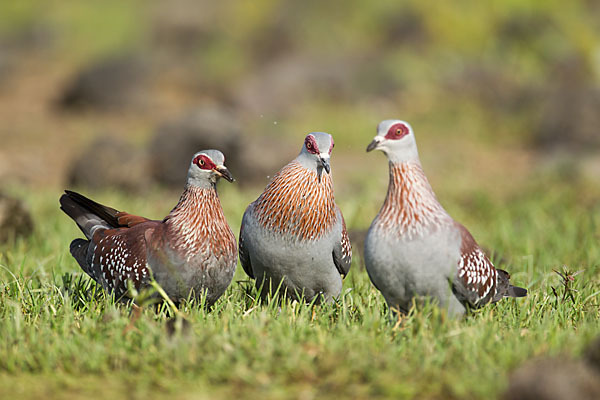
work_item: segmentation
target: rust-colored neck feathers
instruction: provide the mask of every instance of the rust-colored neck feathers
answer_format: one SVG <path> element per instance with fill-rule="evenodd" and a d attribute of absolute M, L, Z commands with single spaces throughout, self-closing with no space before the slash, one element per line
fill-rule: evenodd
<path fill-rule="evenodd" d="M 331 178 L 324 170 L 319 181 L 318 172 L 305 168 L 296 161 L 292 161 L 277 173 L 261 195 L 254 203 L 254 208 L 258 221 L 263 227 L 281 234 L 289 235 L 302 240 L 316 240 L 332 229 L 337 217 Z"/>
<path fill-rule="evenodd" d="M 203 188 L 187 185 L 178 203 L 165 220 L 167 231 L 174 249 L 182 252 L 182 256 L 188 260 L 199 254 L 211 254 L 218 258 L 236 256 L 236 244 L 235 237 L 227 223 L 215 188 Z"/>
<path fill-rule="evenodd" d="M 396 230 L 399 235 L 411 239 L 424 234 L 444 224 L 453 223 L 452 219 L 439 203 L 419 163 L 415 162 L 390 163 L 390 178 L 387 196 L 377 218 L 379 225 L 391 230 Z"/>

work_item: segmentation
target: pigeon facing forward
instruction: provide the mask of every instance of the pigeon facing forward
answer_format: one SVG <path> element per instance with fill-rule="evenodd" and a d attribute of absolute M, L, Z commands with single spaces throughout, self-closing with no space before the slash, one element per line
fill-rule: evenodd
<path fill-rule="evenodd" d="M 74 239 L 70 246 L 71 253 L 85 272 L 105 289 L 120 298 L 127 293 L 129 280 L 137 290 L 145 286 L 152 275 L 173 301 L 178 302 L 191 294 L 198 299 L 204 295 L 206 305 L 211 305 L 220 297 L 231 282 L 237 263 L 236 239 L 225 219 L 216 189 L 216 182 L 222 177 L 231 182 L 233 178 L 225 166 L 223 154 L 216 150 L 206 150 L 195 154 L 188 170 L 187 183 L 178 203 L 161 222 L 115 210 L 97 203 L 75 192 L 67 191 L 60 199 L 61 209 L 74 220 L 85 235 L 87 239 Z"/>
<path fill-rule="evenodd" d="M 303 298 L 307 301 L 311 301 L 321 294 L 326 302 L 341 294 L 342 278 L 348 274 L 351 262 L 351 248 L 342 214 L 335 203 L 329 162 L 334 143 L 331 135 L 321 132 L 307 134 L 300 154 L 275 175 L 259 198 L 248 206 L 242 221 L 239 251 L 241 264 L 248 275 L 256 280 L 256 287 L 263 288 L 262 295 L 278 291 L 293 299 Z"/>
<path fill-rule="evenodd" d="M 411 306 L 413 298 L 433 298 L 452 315 L 462 315 L 466 308 L 478 308 L 489 302 L 495 302 L 504 297 L 522 297 L 528 293 L 525 289 L 509 285 L 509 273 L 495 268 L 466 228 L 451 217 L 439 203 L 422 169 L 412 128 L 408 123 L 398 120 L 386 120 L 379 124 L 376 136 L 366 150 L 382 150 L 389 159 L 389 185 L 386 199 L 379 213 L 372 223 L 365 241 L 365 262 L 368 273 L 373 283 L 382 293 L 391 309 L 406 313 Z"/>

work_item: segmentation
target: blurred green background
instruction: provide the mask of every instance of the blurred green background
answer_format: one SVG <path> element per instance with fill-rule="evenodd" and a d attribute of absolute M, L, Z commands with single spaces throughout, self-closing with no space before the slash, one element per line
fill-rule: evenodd
<path fill-rule="evenodd" d="M 600 201 L 600 2 L 591 0 L 428 1 L 309 1 L 4 0 L 0 2 L 0 243 L 0 315 L 3 346 L 0 353 L 0 396 L 73 398 L 106 395 L 147 399 L 165 395 L 257 398 L 359 398 L 411 396 L 417 398 L 492 398 L 507 389 L 510 370 L 530 358 L 561 353 L 578 358 L 598 329 Z M 171 342 L 164 332 L 165 315 L 148 310 L 128 335 L 123 330 L 130 322 L 128 309 L 92 296 L 80 305 L 68 282 L 89 282 L 68 252 L 69 242 L 81 232 L 57 207 L 61 190 L 72 187 L 108 206 L 153 218 L 162 218 L 177 202 L 192 153 L 207 147 L 222 149 L 237 183 L 219 183 L 219 193 L 228 222 L 237 235 L 245 207 L 260 193 L 272 175 L 299 152 L 306 132 L 327 131 L 335 137 L 332 165 L 336 197 L 350 231 L 354 254 L 342 305 L 316 312 L 304 307 L 250 306 L 244 289 L 247 278 L 241 268 L 214 313 L 194 307 L 183 310 L 193 324 L 194 338 Z M 361 267 L 361 239 L 381 205 L 387 189 L 387 164 L 383 155 L 364 152 L 381 119 L 402 118 L 414 127 L 424 169 L 443 206 L 470 230 L 500 268 L 510 271 L 514 283 L 529 288 L 528 298 L 500 303 L 465 321 L 442 321 L 426 312 L 413 315 L 399 330 L 385 316 L 385 304 Z M 585 271 L 569 282 L 576 299 L 559 299 L 563 283 L 554 271 Z M 576 369 L 562 378 L 570 390 L 576 386 Z M 1 192 L 12 194 L 24 207 L 6 201 Z"/>
<path fill-rule="evenodd" d="M 207 109 L 214 118 L 201 118 L 197 124 L 212 135 L 231 130 L 242 148 L 228 158 L 237 165 L 240 185 L 263 187 L 269 175 L 296 154 L 307 131 L 322 130 L 332 133 L 336 141 L 333 162 L 338 197 L 376 188 L 384 193 L 387 174 L 383 157 L 363 152 L 381 119 L 394 118 L 409 120 L 415 129 L 425 169 L 437 190 L 456 195 L 476 189 L 492 196 L 509 196 L 547 175 L 557 176 L 556 184 L 568 184 L 591 177 L 592 184 L 600 171 L 597 149 L 600 143 L 600 3 L 592 1 L 465 1 L 295 2 L 273 1 L 134 1 L 108 0 L 100 2 L 20 0 L 0 2 L 0 184 L 58 188 L 74 184 L 86 186 L 104 172 L 101 164 L 83 178 L 73 178 L 78 158 L 91 147 L 82 164 L 88 164 L 98 137 L 121 144 L 123 165 L 129 151 L 142 168 L 126 168 L 133 176 L 116 180 L 100 176 L 98 187 L 143 190 L 157 180 L 145 179 L 156 153 L 148 150 L 161 127 L 171 124 L 177 132 L 177 121 Z M 173 179 L 183 182 L 185 168 Z M 111 152 L 110 142 L 97 152 Z M 248 173 L 257 164 L 258 177 Z M 594 191 L 593 184 L 581 186 Z"/>

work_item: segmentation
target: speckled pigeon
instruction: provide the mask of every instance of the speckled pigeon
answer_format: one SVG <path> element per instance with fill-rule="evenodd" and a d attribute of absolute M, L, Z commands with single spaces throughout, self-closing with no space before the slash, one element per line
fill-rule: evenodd
<path fill-rule="evenodd" d="M 389 185 L 386 199 L 379 213 L 372 223 L 365 241 L 364 256 L 367 270 L 372 282 L 383 295 L 392 310 L 406 313 L 411 306 L 413 298 L 432 298 L 449 311 L 449 315 L 463 315 L 466 308 L 478 308 L 489 302 L 495 302 L 504 297 L 522 297 L 528 293 L 525 289 L 509 285 L 509 273 L 495 268 L 466 228 L 451 217 L 439 203 L 422 169 L 412 128 L 408 123 L 398 120 L 384 120 L 377 127 L 377 135 L 366 150 L 382 150 L 389 158 Z"/>
<path fill-rule="evenodd" d="M 314 132 L 307 135 L 300 154 L 276 174 L 256 201 L 249 205 L 242 220 L 239 251 L 241 264 L 248 275 L 256 280 L 256 286 L 263 289 L 262 295 L 278 290 L 292 299 L 303 299 L 307 301 L 329 301 L 341 294 L 342 278 L 347 275 L 351 264 L 351 248 L 342 214 L 335 203 L 329 162 L 334 143 L 332 136 L 322 132 Z"/>
<path fill-rule="evenodd" d="M 225 219 L 216 189 L 217 180 L 222 177 L 231 182 L 233 178 L 224 164 L 224 155 L 218 150 L 208 150 L 195 153 L 189 168 L 185 188 L 178 203 L 162 221 L 151 220 L 116 210 L 97 203 L 75 192 L 67 191 L 60 199 L 61 209 L 75 221 L 87 239 L 74 239 L 70 246 L 71 253 L 85 272 L 108 291 L 121 299 L 127 292 L 127 280 L 138 289 L 145 286 L 152 275 L 173 301 L 178 302 L 191 294 L 198 299 L 205 296 L 205 304 L 211 305 L 220 297 L 231 282 L 237 263 L 237 249 L 235 237 Z"/>

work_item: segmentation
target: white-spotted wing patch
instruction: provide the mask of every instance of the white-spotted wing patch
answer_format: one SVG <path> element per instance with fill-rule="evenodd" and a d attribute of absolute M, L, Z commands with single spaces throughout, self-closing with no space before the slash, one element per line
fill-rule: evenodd
<path fill-rule="evenodd" d="M 131 281 L 136 288 L 139 288 L 144 280 L 148 277 L 148 272 L 146 262 L 146 255 L 142 246 L 133 245 L 124 235 L 115 234 L 105 236 L 101 239 L 95 249 L 93 259 L 93 269 L 100 272 L 100 276 L 97 277 L 104 287 L 118 296 L 125 294 L 127 290 L 127 281 Z"/>
<path fill-rule="evenodd" d="M 468 253 L 463 253 L 460 259 L 458 267 L 458 277 L 462 279 L 464 286 L 469 293 L 469 299 L 472 299 L 472 305 L 477 305 L 482 302 L 486 302 L 495 295 L 497 276 L 497 272 L 491 262 L 479 247 Z"/>
<path fill-rule="evenodd" d="M 342 257 L 344 261 L 344 262 L 349 263 L 351 262 L 352 256 L 352 249 L 348 234 L 346 228 L 345 222 L 342 218 L 343 227 L 342 234 L 341 246 L 342 244 Z"/>

